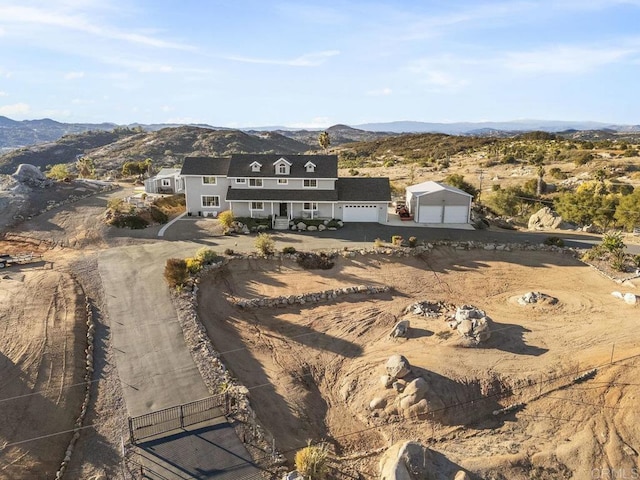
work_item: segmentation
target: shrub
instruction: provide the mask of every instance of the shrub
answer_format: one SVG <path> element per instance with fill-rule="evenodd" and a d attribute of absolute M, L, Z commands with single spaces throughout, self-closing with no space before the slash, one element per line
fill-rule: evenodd
<path fill-rule="evenodd" d="M 232 226 L 233 223 L 235 219 L 233 212 L 229 210 L 221 212 L 220 212 L 217 217 L 217 218 L 222 226 L 223 226 L 225 230 L 229 230 Z"/>
<path fill-rule="evenodd" d="M 224 254 L 228 256 L 233 256 L 235 253 L 233 249 L 227 248 L 226 250 L 225 248 Z"/>
<path fill-rule="evenodd" d="M 560 237 L 554 236 L 549 236 L 544 240 L 544 244 L 550 246 L 564 247 L 564 241 Z"/>
<path fill-rule="evenodd" d="M 378 238 L 377 237 L 374 241 L 374 243 L 375 247 L 379 247 L 378 248 L 383 246 L 384 242 L 382 239 Z"/>
<path fill-rule="evenodd" d="M 394 245 L 399 246 L 401 246 L 403 239 L 403 237 L 399 235 L 393 235 L 391 239 L 391 243 Z"/>
<path fill-rule="evenodd" d="M 187 262 L 184 259 L 171 258 L 166 261 L 164 273 L 165 278 L 171 288 L 179 287 L 184 285 L 188 278 Z"/>
<path fill-rule="evenodd" d="M 254 243 L 255 248 L 261 255 L 266 257 L 275 253 L 275 242 L 270 234 L 263 233 L 259 233 Z"/>
<path fill-rule="evenodd" d="M 416 247 L 417 243 L 417 237 L 413 236 L 410 236 L 408 240 L 409 247 L 413 248 Z"/>
<path fill-rule="evenodd" d="M 282 249 L 282 253 L 285 254 L 295 254 L 296 252 L 296 251 L 295 247 L 289 246 L 287 246 Z"/>
<path fill-rule="evenodd" d="M 330 257 L 323 253 L 318 254 L 314 253 L 300 253 L 297 258 L 297 262 L 302 268 L 311 270 L 312 269 L 318 269 L 327 270 L 333 268 L 334 264 Z"/>
<path fill-rule="evenodd" d="M 116 216 L 110 224 L 118 228 L 143 229 L 148 226 L 148 222 L 144 219 L 136 215 L 124 215 L 120 216 Z"/>
<path fill-rule="evenodd" d="M 117 211 L 121 208 L 125 201 L 121 198 L 110 198 L 107 203 L 107 207 L 112 210 Z"/>
<path fill-rule="evenodd" d="M 634 255 L 636 256 L 632 257 L 632 263 L 635 267 L 640 268 L 640 255 Z"/>
<path fill-rule="evenodd" d="M 215 262 L 218 260 L 219 256 L 215 251 L 211 249 L 206 247 L 202 247 L 196 252 L 195 257 L 201 264 L 210 264 Z"/>
<path fill-rule="evenodd" d="M 621 272 L 625 271 L 625 264 L 626 256 L 623 250 L 621 249 L 611 254 L 611 268 L 617 271 Z"/>
<path fill-rule="evenodd" d="M 200 260 L 196 258 L 195 258 L 190 257 L 185 259 L 186 268 L 189 273 L 192 274 L 196 274 L 201 270 L 203 265 L 202 264 Z"/>
<path fill-rule="evenodd" d="M 321 444 L 313 446 L 309 444 L 306 447 L 296 452 L 295 461 L 296 470 L 306 479 L 313 480 L 322 480 L 328 475 L 328 449 L 326 444 Z"/>
<path fill-rule="evenodd" d="M 603 235 L 602 243 L 601 244 L 603 248 L 609 252 L 613 253 L 617 251 L 622 251 L 625 247 L 621 232 L 611 231 L 607 232 Z"/>
<path fill-rule="evenodd" d="M 157 207 L 155 206 L 151 206 L 148 210 L 151 218 L 153 222 L 161 224 L 165 224 L 168 220 L 168 217 L 166 213 L 165 213 Z"/>

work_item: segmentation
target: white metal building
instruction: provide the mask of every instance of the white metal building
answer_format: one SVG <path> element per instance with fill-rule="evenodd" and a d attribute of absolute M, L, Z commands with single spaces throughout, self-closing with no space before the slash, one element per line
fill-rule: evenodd
<path fill-rule="evenodd" d="M 429 181 L 414 185 L 406 188 L 406 204 L 416 223 L 431 224 L 464 224 L 470 222 L 472 195 L 457 188 L 441 183 L 433 181 Z"/>

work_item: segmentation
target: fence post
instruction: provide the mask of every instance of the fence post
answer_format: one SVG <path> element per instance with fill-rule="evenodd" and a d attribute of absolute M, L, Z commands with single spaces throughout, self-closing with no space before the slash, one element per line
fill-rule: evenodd
<path fill-rule="evenodd" d="M 179 415 L 180 421 L 180 428 L 184 429 L 184 418 L 183 409 L 183 405 L 181 405 L 179 406 L 180 412 L 180 417 Z"/>
<path fill-rule="evenodd" d="M 130 440 L 132 444 L 135 444 L 135 439 L 133 427 L 133 420 L 130 416 L 128 419 L 129 430 L 130 434 Z"/>

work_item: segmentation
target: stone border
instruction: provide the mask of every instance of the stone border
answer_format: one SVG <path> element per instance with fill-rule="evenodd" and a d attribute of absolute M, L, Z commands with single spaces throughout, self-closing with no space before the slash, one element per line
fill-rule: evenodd
<path fill-rule="evenodd" d="M 373 294 L 386 292 L 390 292 L 390 287 L 386 286 L 364 285 L 358 285 L 309 293 L 297 295 L 282 296 L 274 297 L 266 297 L 250 299 L 233 299 L 232 303 L 241 308 L 247 308 L 274 307 L 292 305 L 296 304 L 303 305 L 307 303 L 314 303 L 333 300 L 340 296 L 362 293 L 363 294 Z"/>
<path fill-rule="evenodd" d="M 73 431 L 73 435 L 65 452 L 65 456 L 56 473 L 55 479 L 60 480 L 62 479 L 70 461 L 76 443 L 80 436 L 80 432 L 83 427 L 84 420 L 86 416 L 91 397 L 90 393 L 91 389 L 94 359 L 93 361 L 95 324 L 93 318 L 93 311 L 89 298 L 85 296 L 85 306 L 87 317 L 86 323 L 88 328 L 86 336 L 87 340 L 87 347 L 85 350 L 85 358 L 86 372 L 84 378 L 86 384 L 85 389 L 85 396 L 82 404 L 80 413 L 75 423 Z"/>

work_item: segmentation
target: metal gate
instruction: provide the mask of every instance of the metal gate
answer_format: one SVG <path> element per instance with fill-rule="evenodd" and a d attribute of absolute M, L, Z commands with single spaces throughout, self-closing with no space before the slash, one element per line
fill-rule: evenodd
<path fill-rule="evenodd" d="M 134 417 L 129 417 L 129 429 L 131 442 L 135 444 L 139 440 L 171 431 L 179 429 L 205 421 L 226 415 L 228 408 L 228 398 L 226 394 L 223 394 L 215 396 L 209 397 L 196 401 L 171 407 L 154 412 Z"/>

